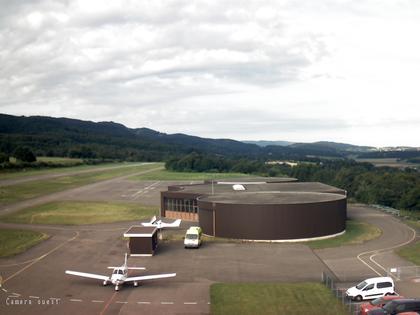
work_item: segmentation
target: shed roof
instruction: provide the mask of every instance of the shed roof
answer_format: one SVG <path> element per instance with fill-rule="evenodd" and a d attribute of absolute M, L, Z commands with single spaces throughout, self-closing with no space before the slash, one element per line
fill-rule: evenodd
<path fill-rule="evenodd" d="M 157 230 L 157 228 L 155 227 L 134 226 L 133 226 L 132 226 L 124 233 L 124 237 L 152 237 L 153 235 Z"/>

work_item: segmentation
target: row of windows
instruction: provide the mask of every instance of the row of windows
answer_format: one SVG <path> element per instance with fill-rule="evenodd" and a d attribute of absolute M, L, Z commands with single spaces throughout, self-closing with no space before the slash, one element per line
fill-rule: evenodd
<path fill-rule="evenodd" d="M 168 198 L 164 198 L 164 204 L 165 210 L 183 212 L 194 213 L 198 213 L 197 200 L 193 199 L 184 199 Z"/>

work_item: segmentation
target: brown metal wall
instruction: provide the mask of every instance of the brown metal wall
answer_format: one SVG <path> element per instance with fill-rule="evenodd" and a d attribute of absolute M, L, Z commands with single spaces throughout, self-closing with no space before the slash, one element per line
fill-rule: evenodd
<path fill-rule="evenodd" d="M 214 203 L 216 217 L 215 222 L 216 231 L 213 234 L 213 216 L 211 215 L 213 206 L 211 202 L 201 201 L 198 202 L 199 210 L 199 221 L 204 233 L 210 235 L 221 237 L 240 239 L 265 240 L 282 240 L 308 238 L 318 237 L 330 235 L 342 232 L 345 228 L 346 214 L 346 198 L 343 199 L 314 203 L 283 205 L 233 204 Z"/>
<path fill-rule="evenodd" d="M 157 233 L 154 233 L 152 237 L 130 237 L 129 242 L 130 255 L 131 254 L 151 254 L 153 255 L 155 250 L 156 250 L 158 242 Z"/>
<path fill-rule="evenodd" d="M 203 233 L 209 235 L 214 235 L 213 228 L 213 210 L 211 206 L 211 203 L 207 203 L 208 207 L 210 204 L 210 208 L 199 207 L 199 226 L 203 229 Z"/>

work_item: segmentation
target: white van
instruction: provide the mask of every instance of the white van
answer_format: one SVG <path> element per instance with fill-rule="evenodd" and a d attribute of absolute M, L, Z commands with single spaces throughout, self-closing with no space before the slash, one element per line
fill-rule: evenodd
<path fill-rule="evenodd" d="M 202 241 L 202 231 L 201 227 L 193 226 L 188 229 L 185 236 L 184 241 L 184 247 L 187 248 L 197 248 L 201 245 Z"/>
<path fill-rule="evenodd" d="M 391 295 L 395 294 L 394 282 L 392 278 L 388 277 L 377 277 L 375 278 L 370 278 L 363 281 L 357 285 L 348 289 L 346 292 L 347 297 L 359 301 L 366 299 L 375 299 L 375 298 L 387 295 Z"/>

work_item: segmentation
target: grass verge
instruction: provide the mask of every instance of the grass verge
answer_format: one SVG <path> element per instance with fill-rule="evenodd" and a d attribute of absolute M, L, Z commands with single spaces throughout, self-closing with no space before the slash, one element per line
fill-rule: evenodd
<path fill-rule="evenodd" d="M 418 266 L 420 266 L 420 240 L 416 242 L 408 245 L 396 251 L 398 255 L 407 260 L 417 265 Z"/>
<path fill-rule="evenodd" d="M 48 238 L 48 235 L 43 233 L 28 230 L 6 229 L 0 229 L 0 257 L 6 257 L 18 254 L 25 251 L 30 248 L 34 246 L 44 240 Z"/>
<path fill-rule="evenodd" d="M 324 248 L 337 247 L 347 245 L 352 245 L 361 244 L 367 241 L 374 239 L 378 237 L 382 234 L 382 231 L 377 227 L 367 223 L 359 221 L 348 220 L 346 223 L 346 232 L 342 235 L 329 239 L 321 240 L 307 242 L 303 243 L 314 249 L 320 249 Z"/>
<path fill-rule="evenodd" d="M 88 202 L 58 202 L 50 203 L 35 207 L 25 209 L 11 214 L 5 215 L 0 217 L 0 221 L 11 223 L 38 224 L 80 225 L 108 223 L 124 221 L 131 221 L 145 219 L 157 214 L 158 210 L 156 207 L 139 206 L 138 204 L 122 203 Z"/>
<path fill-rule="evenodd" d="M 141 175 L 130 177 L 130 179 L 135 180 L 206 180 L 217 179 L 232 178 L 245 177 L 249 177 L 249 175 L 241 173 L 213 173 L 191 172 L 177 172 L 165 170 L 156 171 Z"/>
<path fill-rule="evenodd" d="M 349 315 L 342 305 L 325 286 L 319 283 L 242 283 L 240 284 L 213 284 L 210 289 L 211 305 L 211 313 L 214 315 L 258 315 L 283 314 L 306 315 Z"/>
<path fill-rule="evenodd" d="M 0 205 L 4 205 L 32 198 L 51 193 L 81 186 L 115 177 L 132 174 L 131 173 L 143 171 L 159 167 L 162 165 L 157 163 L 155 164 L 147 164 L 130 166 L 117 168 L 111 168 L 107 170 L 64 176 L 55 178 L 29 182 L 8 186 L 0 187 Z"/>

